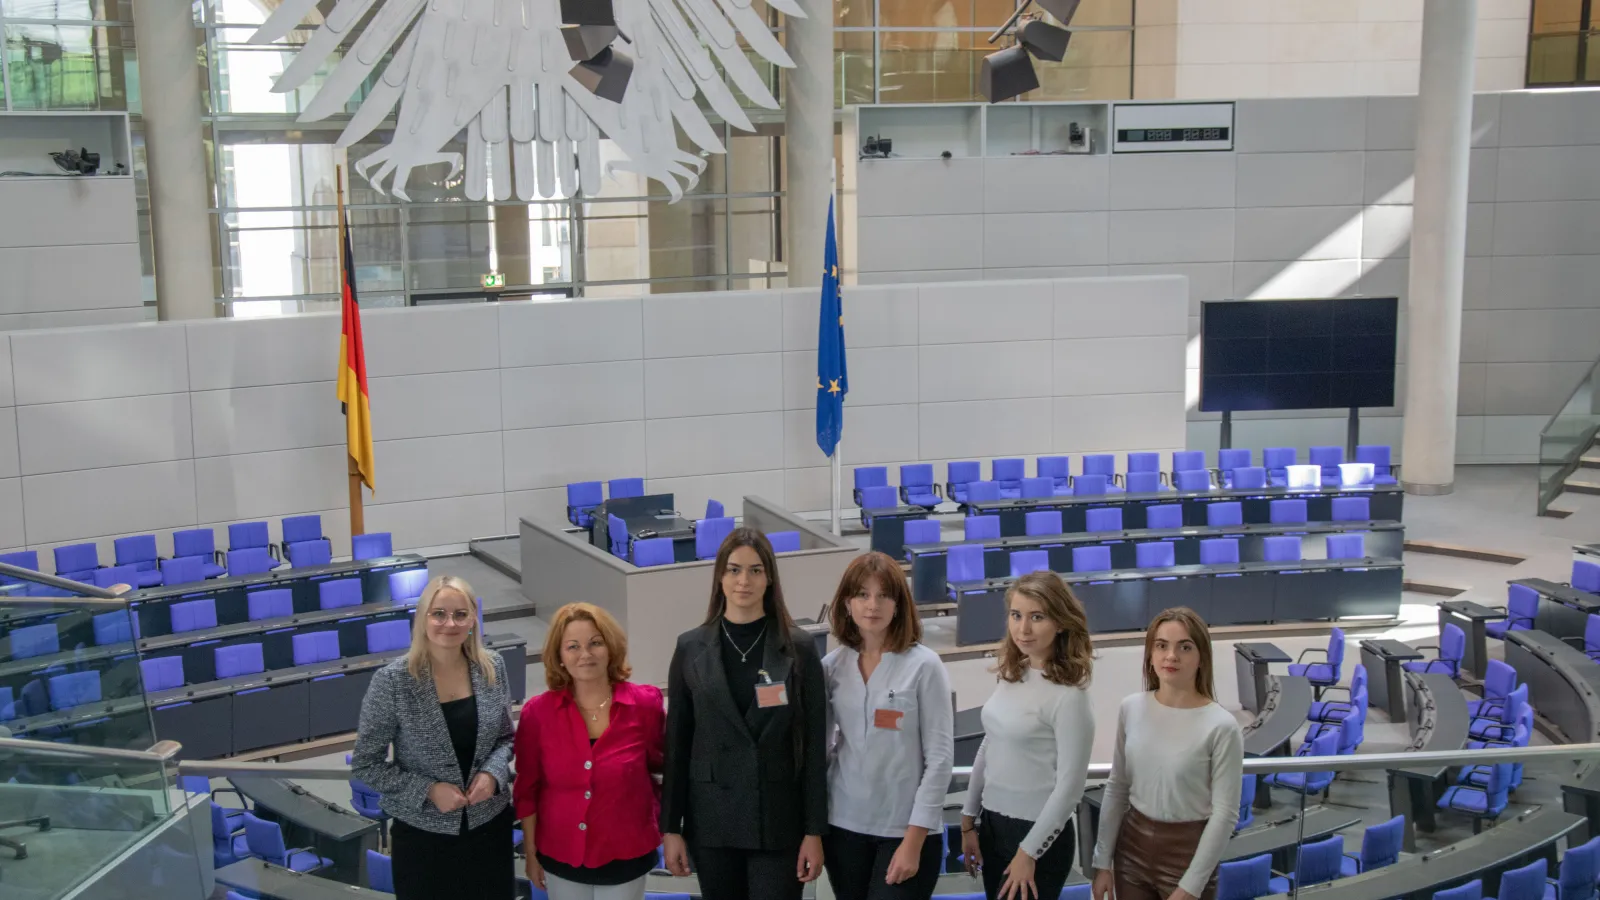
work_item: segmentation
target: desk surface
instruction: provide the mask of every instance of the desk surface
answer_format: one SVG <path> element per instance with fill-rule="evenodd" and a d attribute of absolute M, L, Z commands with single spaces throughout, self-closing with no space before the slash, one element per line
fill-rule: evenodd
<path fill-rule="evenodd" d="M 1235 653 L 1250 661 L 1267 663 L 1280 662 L 1290 662 L 1293 658 L 1280 648 L 1269 642 L 1240 642 L 1235 644 Z"/>
<path fill-rule="evenodd" d="M 1299 889 L 1298 897 L 1320 900 L 1378 900 L 1423 892 L 1433 887 L 1451 884 L 1517 861 L 1530 851 L 1564 837 L 1585 821 L 1580 817 L 1547 804 L 1535 811 L 1499 823 L 1480 834 L 1463 839 L 1438 850 L 1406 858 L 1392 865 L 1366 873 Z"/>
<path fill-rule="evenodd" d="M 1063 495 L 1046 498 L 1012 499 L 970 502 L 966 505 L 973 510 L 996 510 L 1021 507 L 1048 507 L 1066 504 L 1153 503 L 1192 500 L 1234 500 L 1250 498 L 1282 498 L 1355 494 L 1369 495 L 1403 492 L 1399 485 L 1372 485 L 1356 487 L 1333 487 L 1304 489 L 1272 488 L 1243 490 L 1219 489 L 1204 491 L 1180 491 L 1172 490 L 1153 493 L 1124 493 L 1093 495 Z"/>
<path fill-rule="evenodd" d="M 1600 667 L 1583 652 L 1541 629 L 1507 631 L 1505 640 L 1516 645 L 1544 663 L 1569 684 L 1590 710 L 1590 722 L 1600 730 Z M 1571 740 L 1595 740 L 1598 736 L 1568 735 Z"/>
<path fill-rule="evenodd" d="M 1359 645 L 1363 650 L 1367 650 L 1383 659 L 1402 660 L 1414 660 L 1423 658 L 1424 654 L 1409 645 L 1397 640 L 1389 639 L 1363 639 Z"/>
<path fill-rule="evenodd" d="M 358 605 L 218 626 L 211 628 L 146 638 L 139 640 L 139 649 L 146 652 L 189 645 L 198 642 L 222 639 L 295 627 L 335 623 L 350 619 L 367 617 L 390 612 L 412 609 L 416 604 L 416 599 L 396 603 L 392 601 L 366 603 Z"/>
<path fill-rule="evenodd" d="M 252 857 L 215 870 L 216 881 L 229 888 L 242 889 L 250 894 L 278 900 L 393 900 L 393 895 L 334 881 L 312 874 L 301 874 Z"/>
<path fill-rule="evenodd" d="M 1600 611 L 1600 596 L 1574 588 L 1569 585 L 1538 578 L 1513 579 L 1508 583 L 1528 587 L 1543 595 L 1569 606 L 1588 612 Z"/>
<path fill-rule="evenodd" d="M 693 534 L 695 526 L 693 521 L 683 517 L 675 512 L 665 514 L 632 516 L 623 518 L 624 525 L 629 535 L 636 539 L 652 537 L 680 537 Z"/>
<path fill-rule="evenodd" d="M 286 582 L 357 574 L 375 569 L 427 567 L 427 558 L 414 554 L 401 554 L 393 556 L 340 562 L 322 566 L 294 567 L 284 566 L 270 572 L 237 577 L 230 577 L 170 586 L 160 586 L 136 591 L 124 596 L 134 605 L 193 595 L 212 594 L 236 588 L 263 588 Z"/>
<path fill-rule="evenodd" d="M 1489 607 L 1469 600 L 1448 600 L 1438 604 L 1439 608 L 1470 620 L 1497 620 L 1507 618 L 1506 610 Z"/>
<path fill-rule="evenodd" d="M 361 837 L 378 829 L 378 823 L 316 797 L 305 789 L 287 780 L 260 776 L 230 776 L 228 780 L 244 795 L 257 805 L 269 809 L 290 822 L 336 841 L 343 841 Z"/>
<path fill-rule="evenodd" d="M 1301 842 L 1319 839 L 1361 823 L 1361 817 L 1348 811 L 1324 806 L 1314 806 L 1306 809 L 1303 815 L 1293 814 L 1266 824 L 1257 825 L 1233 836 L 1226 847 L 1223 861 L 1242 859 L 1289 848 Z"/>
<path fill-rule="evenodd" d="M 1469 737 L 1470 717 L 1465 699 L 1456 683 L 1445 673 L 1407 673 L 1403 674 L 1407 682 L 1415 687 L 1423 704 L 1422 727 L 1418 730 L 1412 749 L 1424 751 L 1464 750 Z M 1447 766 L 1394 770 L 1399 774 L 1432 780 L 1444 772 Z"/>
<path fill-rule="evenodd" d="M 1068 585 L 1095 582 L 1132 581 L 1162 578 L 1195 577 L 1209 577 L 1219 575 L 1294 572 L 1342 571 L 1348 569 L 1372 570 L 1398 568 L 1402 566 L 1401 560 L 1388 558 L 1279 561 L 1230 564 L 1190 565 L 1140 569 L 1136 568 L 1080 572 L 1056 572 Z M 1016 578 L 1003 577 L 974 582 L 946 582 L 949 586 L 958 588 L 964 592 L 999 589 L 1010 585 Z"/>
<path fill-rule="evenodd" d="M 1308 679 L 1302 676 L 1275 675 L 1269 677 L 1268 695 L 1262 700 L 1261 711 L 1257 718 L 1243 728 L 1245 756 L 1268 756 L 1287 742 L 1306 722 L 1313 699 L 1313 689 Z"/>
<path fill-rule="evenodd" d="M 974 541 L 960 540 L 907 546 L 907 550 L 913 558 L 919 555 L 945 553 L 952 546 L 972 545 L 983 546 L 985 550 L 1035 546 L 1042 544 L 1083 543 L 1107 543 L 1123 541 L 1144 541 L 1167 540 L 1190 537 L 1198 538 L 1252 536 L 1270 536 L 1278 534 L 1313 534 L 1380 531 L 1404 531 L 1403 523 L 1392 520 L 1373 520 L 1282 524 L 1251 524 L 1232 526 L 1190 526 L 1167 529 L 1126 529 L 1115 531 L 1084 531 L 1055 534 L 1014 536 Z"/>

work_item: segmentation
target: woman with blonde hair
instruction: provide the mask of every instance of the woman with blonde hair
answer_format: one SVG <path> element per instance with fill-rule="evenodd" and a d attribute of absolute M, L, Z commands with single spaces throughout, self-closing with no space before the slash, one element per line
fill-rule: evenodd
<path fill-rule="evenodd" d="M 376 672 L 364 698 L 352 761 L 352 774 L 381 794 L 380 807 L 395 820 L 391 832 L 394 883 L 398 900 L 432 898 L 505 898 L 515 889 L 511 842 L 510 769 L 513 747 L 509 691 L 504 660 L 484 646 L 477 631 L 478 602 L 468 582 L 447 574 L 430 580 L 417 603 L 410 651 Z"/>
<path fill-rule="evenodd" d="M 985 736 L 975 758 L 962 817 L 962 848 L 969 874 L 980 868 L 988 900 L 1041 900 L 1058 897 L 1070 874 L 1074 850 L 1072 816 L 1082 796 L 1093 743 L 1094 722 L 1087 692 L 1094 657 L 1085 610 L 1064 582 L 1053 572 L 1035 572 L 1017 579 L 1006 594 L 1008 625 L 998 656 L 998 685 L 981 712 Z"/>
<path fill-rule="evenodd" d="M 527 877 L 554 900 L 642 900 L 647 874 L 654 868 L 661 835 L 657 824 L 660 791 L 652 776 L 663 771 L 665 712 L 660 688 L 630 683 L 626 635 L 613 617 L 603 609 L 585 602 L 561 606 L 550 622 L 543 653 L 548 691 L 528 700 L 519 719 L 516 738 L 517 773 L 514 794 L 516 813 L 523 824 Z"/>
<path fill-rule="evenodd" d="M 1210 900 L 1215 894 L 1215 873 L 1237 821 L 1241 791 L 1242 731 L 1232 714 L 1216 703 L 1209 631 L 1203 620 L 1186 606 L 1164 610 L 1148 626 L 1145 643 L 1144 675 L 1145 691 L 1125 698 L 1120 709 L 1112 772 L 1104 792 L 1094 864 L 1093 894 L 1096 900 L 1142 900 Z"/>

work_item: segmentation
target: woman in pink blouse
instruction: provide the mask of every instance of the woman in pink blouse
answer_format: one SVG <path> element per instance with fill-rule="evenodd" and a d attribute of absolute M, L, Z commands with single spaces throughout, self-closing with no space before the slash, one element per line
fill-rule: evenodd
<path fill-rule="evenodd" d="M 652 776 L 662 771 L 665 727 L 664 699 L 658 687 L 630 684 L 625 634 L 608 612 L 585 602 L 563 606 L 552 619 L 544 650 L 548 691 L 529 700 L 524 706 L 515 739 L 517 770 L 514 792 L 515 811 L 524 829 L 527 876 L 554 900 L 642 900 L 646 875 L 655 865 L 661 840 L 658 823 L 660 790 Z"/>

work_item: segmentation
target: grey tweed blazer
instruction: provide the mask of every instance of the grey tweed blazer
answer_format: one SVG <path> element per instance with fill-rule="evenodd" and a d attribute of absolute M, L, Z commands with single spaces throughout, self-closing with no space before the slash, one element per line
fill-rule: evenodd
<path fill-rule="evenodd" d="M 420 679 L 410 676 L 403 655 L 376 672 L 364 698 L 352 760 L 352 774 L 379 793 L 381 810 L 415 828 L 441 834 L 459 834 L 462 812 L 443 813 L 428 800 L 429 787 L 440 781 L 466 789 L 431 676 L 425 670 Z M 467 808 L 468 826 L 476 829 L 496 816 L 509 805 L 514 734 L 509 714 L 510 702 L 505 664 L 500 655 L 491 650 L 496 682 L 490 686 L 479 666 L 470 666 L 472 690 L 477 699 L 478 725 L 473 774 L 484 771 L 494 777 L 499 787 L 491 799 Z M 388 758 L 391 744 L 394 749 L 393 759 Z"/>

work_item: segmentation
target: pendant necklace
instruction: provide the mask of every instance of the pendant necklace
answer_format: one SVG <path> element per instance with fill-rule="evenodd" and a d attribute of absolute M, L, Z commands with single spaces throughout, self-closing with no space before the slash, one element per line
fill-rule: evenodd
<path fill-rule="evenodd" d="M 749 655 L 761 641 L 765 634 L 765 629 L 763 629 L 748 649 L 741 649 L 732 637 L 727 628 L 726 619 L 722 623 L 722 629 L 726 638 L 729 642 L 740 655 L 740 659 L 741 663 L 746 662 Z"/>

